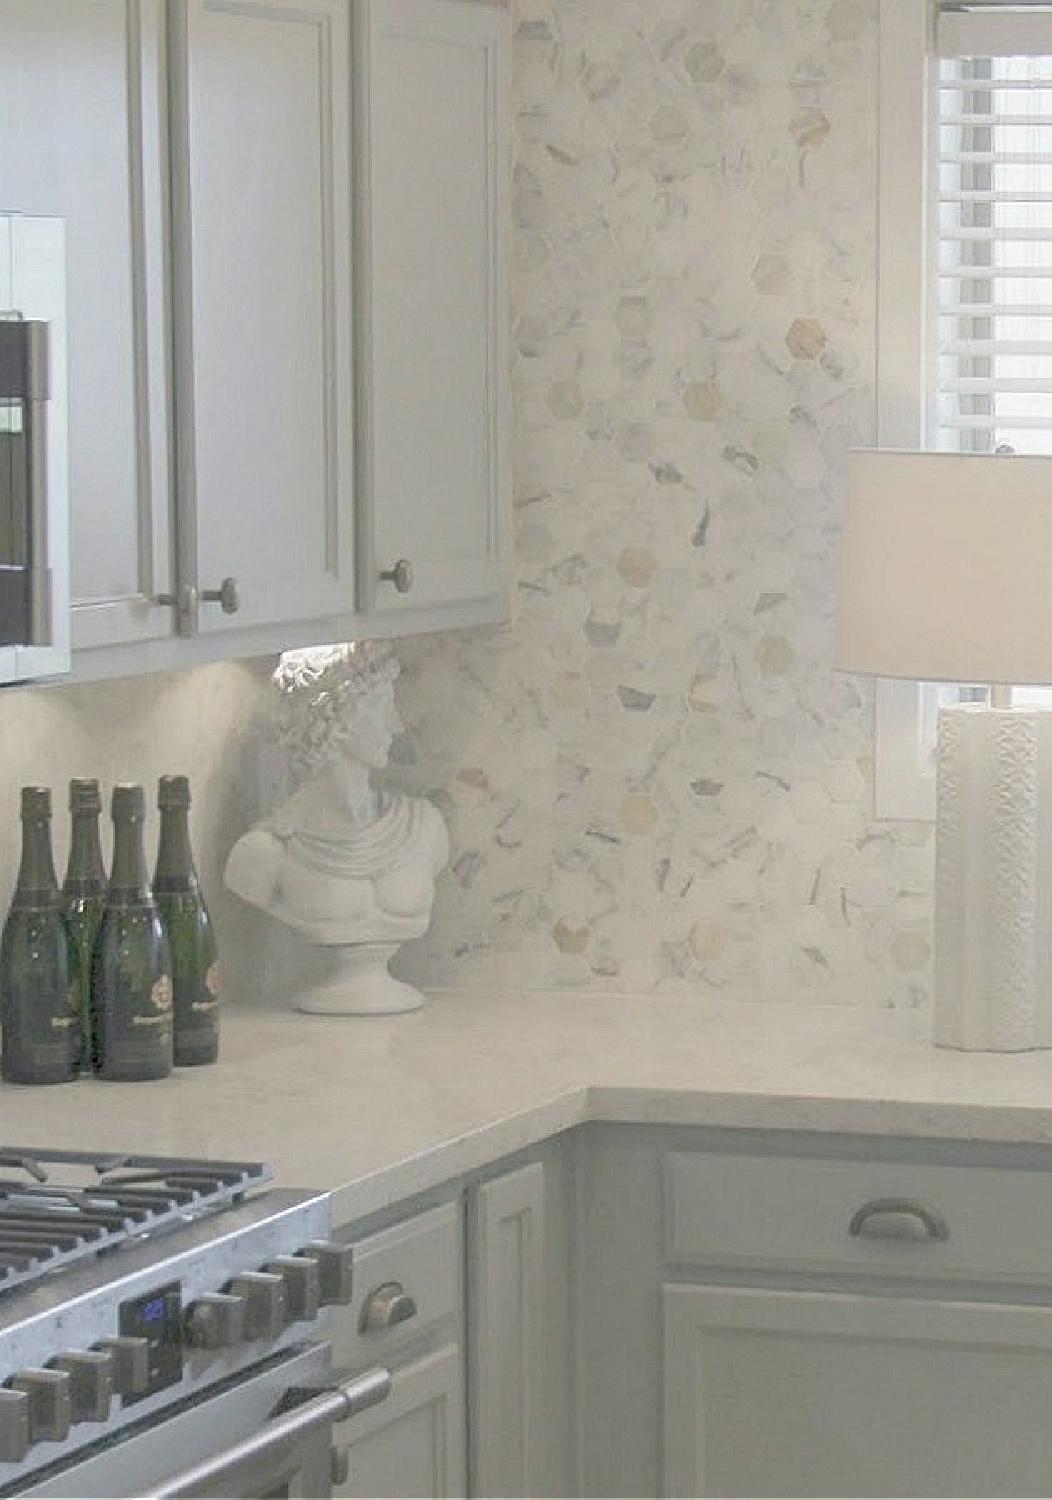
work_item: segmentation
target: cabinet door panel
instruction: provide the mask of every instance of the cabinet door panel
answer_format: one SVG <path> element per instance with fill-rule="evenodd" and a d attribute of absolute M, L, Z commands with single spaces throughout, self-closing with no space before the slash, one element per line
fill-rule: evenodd
<path fill-rule="evenodd" d="M 213 590 L 228 576 L 237 578 L 241 608 L 228 616 L 214 603 L 200 604 L 200 632 L 292 622 L 351 611 L 353 582 L 349 85 L 349 24 L 346 0 L 190 0 L 177 16 L 186 29 L 175 49 L 175 245 L 179 417 L 176 429 L 180 495 L 186 506 L 181 532 L 183 575 Z"/>
<path fill-rule="evenodd" d="M 507 590 L 506 318 L 502 226 L 505 211 L 503 106 L 507 16 L 505 8 L 464 0 L 374 0 L 369 10 L 366 208 L 368 227 L 362 341 L 366 487 L 371 500 L 372 534 L 365 537 L 364 605 L 383 613 L 488 598 L 505 599 Z M 404 556 L 413 566 L 413 588 L 403 595 L 378 575 Z"/>
<path fill-rule="evenodd" d="M 1052 1308 L 828 1293 L 665 1286 L 664 1293 L 665 1345 L 665 1492 L 674 1495 L 989 1496 L 1047 1494 L 1052 1473 Z"/>
<path fill-rule="evenodd" d="M 473 1253 L 469 1285 L 473 1286 L 473 1360 L 474 1492 L 483 1495 L 537 1495 L 542 1443 L 541 1418 L 544 1407 L 542 1344 L 544 1325 L 543 1295 L 545 1270 L 544 1167 L 534 1163 L 480 1185 L 472 1202 Z"/>
<path fill-rule="evenodd" d="M 336 1434 L 337 1445 L 347 1444 L 348 1478 L 334 1489 L 335 1496 L 360 1497 L 408 1497 L 457 1496 L 465 1494 L 463 1413 L 461 1361 L 458 1346 L 449 1344 L 395 1371 L 392 1391 L 387 1400 Z"/>
<path fill-rule="evenodd" d="M 170 586 L 168 396 L 163 241 L 166 188 L 163 14 L 158 0 L 0 0 L 0 210 L 60 216 L 66 220 L 71 535 L 72 633 L 74 647 L 166 637 L 173 626 L 170 610 L 149 601 Z"/>

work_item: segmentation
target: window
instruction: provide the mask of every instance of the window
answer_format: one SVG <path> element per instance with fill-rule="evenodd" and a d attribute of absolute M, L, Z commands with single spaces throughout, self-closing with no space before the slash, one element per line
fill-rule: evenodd
<path fill-rule="evenodd" d="M 878 441 L 882 446 L 935 447 L 986 453 L 1004 447 L 1020 453 L 1052 452 L 1052 7 L 1026 0 L 934 0 L 881 0 L 878 255 Z M 932 818 L 934 811 L 933 755 L 938 707 L 976 690 L 942 685 L 880 682 L 877 689 L 877 816 Z M 1034 689 L 1017 694 L 1021 701 L 1052 704 L 1052 692 Z"/>

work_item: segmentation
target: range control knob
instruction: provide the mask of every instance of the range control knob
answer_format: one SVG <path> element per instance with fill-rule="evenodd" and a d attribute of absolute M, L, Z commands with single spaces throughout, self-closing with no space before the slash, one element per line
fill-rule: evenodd
<path fill-rule="evenodd" d="M 353 1246 L 336 1242 L 317 1241 L 308 1243 L 296 1254 L 300 1257 L 315 1261 L 318 1266 L 320 1282 L 320 1304 L 324 1306 L 350 1304 L 353 1293 Z"/>
<path fill-rule="evenodd" d="M 285 1284 L 281 1276 L 261 1271 L 243 1273 L 233 1278 L 225 1289 L 228 1293 L 243 1299 L 245 1304 L 245 1320 L 244 1335 L 245 1339 L 276 1338 L 283 1330 L 287 1322 L 286 1313 Z"/>
<path fill-rule="evenodd" d="M 67 1373 L 70 1383 L 71 1419 L 73 1423 L 107 1421 L 113 1394 L 113 1357 L 107 1350 L 64 1352 L 48 1362 L 49 1367 Z"/>
<path fill-rule="evenodd" d="M 0 1392 L 0 1463 L 19 1463 L 25 1458 L 30 1444 L 29 1399 L 25 1392 L 4 1387 Z"/>
<path fill-rule="evenodd" d="M 310 1321 L 317 1317 L 320 1305 L 321 1279 L 318 1262 L 305 1256 L 278 1256 L 264 1267 L 264 1271 L 280 1276 L 284 1284 L 287 1322 L 292 1323 L 298 1321 Z"/>
<path fill-rule="evenodd" d="M 185 1316 L 185 1332 L 187 1343 L 194 1348 L 219 1349 L 232 1347 L 242 1342 L 246 1336 L 246 1301 L 243 1296 L 220 1292 L 201 1295 L 188 1306 Z"/>
<path fill-rule="evenodd" d="M 149 1383 L 149 1351 L 147 1338 L 124 1335 L 109 1337 L 99 1341 L 93 1347 L 95 1351 L 107 1353 L 112 1357 L 111 1373 L 113 1393 L 123 1397 L 139 1396 L 146 1393 Z"/>
<path fill-rule="evenodd" d="M 45 1441 L 62 1442 L 68 1435 L 71 1422 L 71 1384 L 69 1375 L 63 1371 L 31 1368 L 18 1372 L 8 1383 L 12 1389 L 23 1392 L 28 1398 L 29 1432 L 30 1444 Z"/>

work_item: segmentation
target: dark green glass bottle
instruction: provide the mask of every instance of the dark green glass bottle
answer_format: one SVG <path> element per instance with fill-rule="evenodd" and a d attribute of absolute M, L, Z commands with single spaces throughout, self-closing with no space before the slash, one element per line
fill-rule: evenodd
<path fill-rule="evenodd" d="M 72 973 L 80 1018 L 82 1042 L 81 1071 L 91 1071 L 95 1065 L 95 1050 L 90 1004 L 91 961 L 105 903 L 107 882 L 101 850 L 99 826 L 101 799 L 98 780 L 91 778 L 73 778 L 69 785 L 69 803 L 71 826 L 69 858 L 62 888 L 62 908 L 70 938 Z"/>
<path fill-rule="evenodd" d="M 170 953 L 163 925 L 148 882 L 143 843 L 145 800 L 141 785 L 121 784 L 112 793 L 113 858 L 105 905 L 91 966 L 91 1004 L 96 1047 L 96 1070 L 103 1079 L 142 1080 L 167 1076 L 173 1065 L 172 987 Z"/>
<path fill-rule="evenodd" d="M 22 852 L 16 887 L 0 940 L 0 1031 L 2 1035 L 1 1074 L 6 1081 L 26 1084 L 64 1082 L 76 1076 L 82 1047 L 79 1019 L 71 986 L 69 947 L 51 849 L 51 793 L 48 787 L 21 788 Z"/>
<path fill-rule="evenodd" d="M 171 951 L 174 1006 L 174 1061 L 176 1066 L 207 1064 L 217 1060 L 219 1036 L 220 972 L 214 928 L 199 885 L 189 838 L 188 813 L 191 798 L 186 775 L 165 775 L 159 781 L 160 831 L 153 889 Z"/>

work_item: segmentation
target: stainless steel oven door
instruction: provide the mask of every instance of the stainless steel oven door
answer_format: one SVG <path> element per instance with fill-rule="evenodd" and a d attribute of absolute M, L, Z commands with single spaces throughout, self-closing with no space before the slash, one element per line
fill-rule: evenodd
<path fill-rule="evenodd" d="M 379 1368 L 345 1380 L 333 1375 L 328 1344 L 316 1344 L 247 1375 L 231 1385 L 157 1417 L 139 1429 L 133 1429 L 29 1483 L 19 1494 L 60 1497 L 148 1497 L 152 1500 L 171 1500 L 185 1496 L 221 1496 L 236 1500 L 277 1500 L 281 1497 L 324 1497 L 331 1494 L 332 1425 L 385 1398 L 392 1386 L 389 1371 Z"/>

